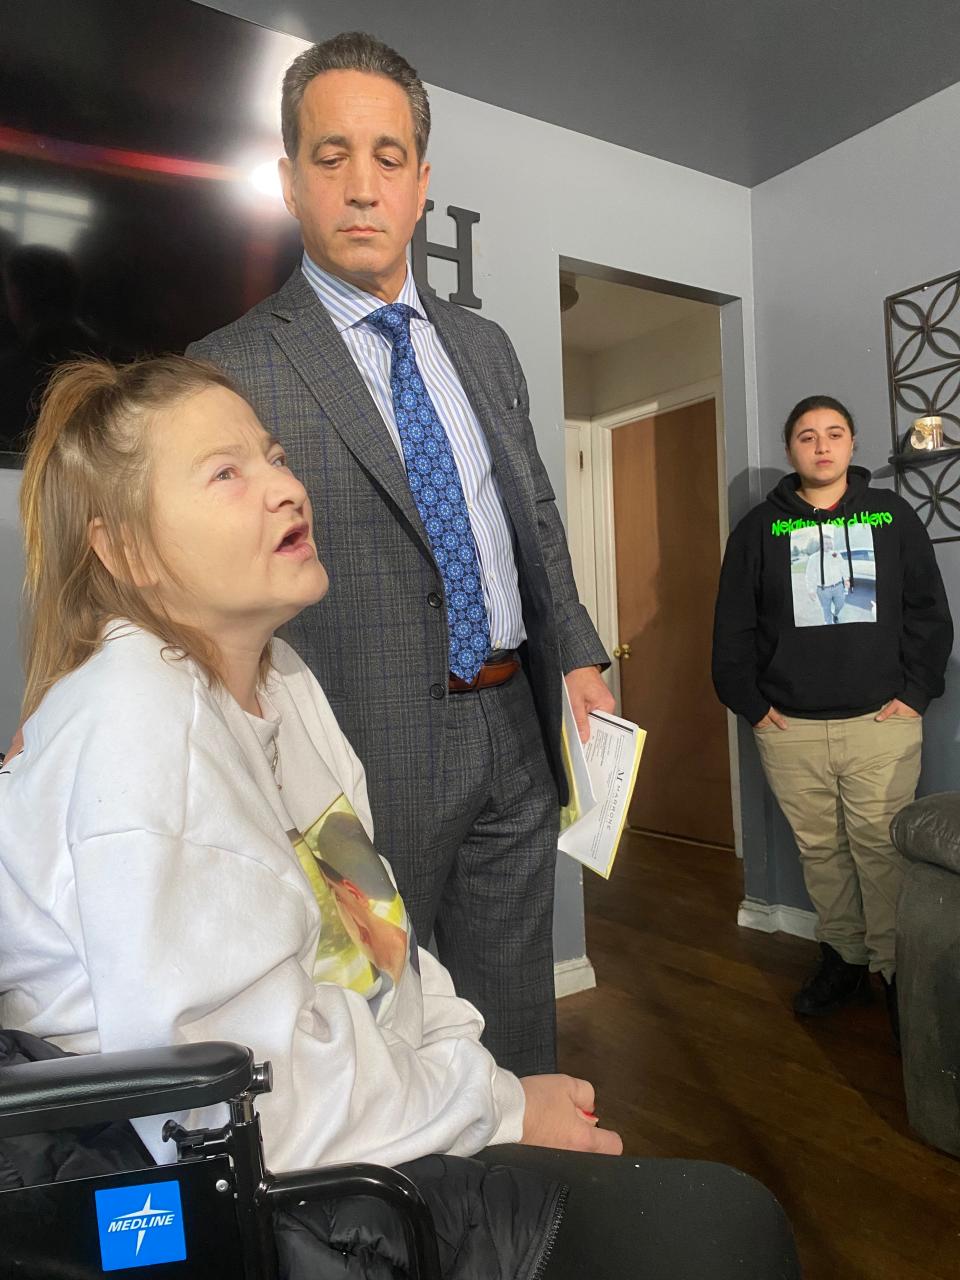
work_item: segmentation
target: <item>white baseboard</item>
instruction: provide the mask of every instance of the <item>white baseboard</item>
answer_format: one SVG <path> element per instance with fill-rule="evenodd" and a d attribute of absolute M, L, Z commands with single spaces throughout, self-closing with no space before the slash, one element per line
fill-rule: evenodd
<path fill-rule="evenodd" d="M 556 962 L 554 966 L 555 988 L 555 997 L 559 998 L 596 987 L 596 976 L 593 966 L 586 956 Z"/>
<path fill-rule="evenodd" d="M 739 926 L 750 928 L 769 933 L 781 931 L 791 935 L 814 940 L 818 916 L 814 912 L 778 904 L 769 904 L 745 898 L 740 904 L 737 921 Z"/>

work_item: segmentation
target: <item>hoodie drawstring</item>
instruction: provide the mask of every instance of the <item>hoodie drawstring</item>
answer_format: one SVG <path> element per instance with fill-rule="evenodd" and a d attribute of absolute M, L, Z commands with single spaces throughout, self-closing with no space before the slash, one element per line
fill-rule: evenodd
<path fill-rule="evenodd" d="M 844 530 L 847 559 L 847 563 L 849 575 L 849 590 L 852 592 L 855 585 L 855 580 L 849 536 L 849 532 L 846 520 L 844 520 Z"/>
<path fill-rule="evenodd" d="M 818 521 L 818 526 L 820 549 L 820 582 L 821 586 L 825 585 L 825 575 L 824 558 L 825 552 L 823 534 L 823 523 Z"/>

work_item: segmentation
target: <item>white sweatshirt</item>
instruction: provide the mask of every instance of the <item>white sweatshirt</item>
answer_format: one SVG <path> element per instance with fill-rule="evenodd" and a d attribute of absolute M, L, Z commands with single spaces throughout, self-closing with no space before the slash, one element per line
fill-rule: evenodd
<path fill-rule="evenodd" d="M 479 1012 L 455 994 L 449 975 L 428 952 L 407 947 L 407 917 L 382 864 L 365 861 L 372 829 L 363 769 L 340 730 L 318 682 L 287 645 L 274 641 L 274 666 L 262 708 L 268 723 L 247 716 L 227 693 L 213 693 L 193 664 L 168 657 L 155 637 L 125 625 L 83 666 L 56 684 L 24 727 L 24 751 L 0 769 L 0 1025 L 33 1033 L 81 1054 L 219 1039 L 243 1043 L 274 1066 L 274 1091 L 259 1100 L 268 1167 L 280 1170 L 346 1160 L 368 1160 L 393 1165 L 430 1153 L 472 1154 L 486 1145 L 520 1139 L 523 1111 L 522 1086 L 477 1042 L 483 1025 Z M 159 1162 L 176 1156 L 158 1136 L 164 1116 L 136 1122 L 142 1137 Z M 189 1127 L 223 1123 L 224 1108 L 209 1108 L 176 1117 Z"/>

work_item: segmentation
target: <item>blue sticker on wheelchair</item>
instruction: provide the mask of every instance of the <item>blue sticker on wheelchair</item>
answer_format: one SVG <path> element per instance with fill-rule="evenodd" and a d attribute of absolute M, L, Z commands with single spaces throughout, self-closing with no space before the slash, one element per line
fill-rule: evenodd
<path fill-rule="evenodd" d="M 186 1252 L 179 1182 L 172 1180 L 95 1191 L 95 1198 L 103 1272 L 186 1260 Z"/>

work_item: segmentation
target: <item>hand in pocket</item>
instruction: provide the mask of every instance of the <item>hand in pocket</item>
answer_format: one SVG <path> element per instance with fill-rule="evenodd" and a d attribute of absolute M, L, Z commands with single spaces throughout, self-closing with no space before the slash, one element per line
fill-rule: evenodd
<path fill-rule="evenodd" d="M 884 706 L 875 718 L 877 722 L 882 722 L 892 717 L 906 719 L 921 719 L 920 714 L 912 708 L 895 697 Z"/>
<path fill-rule="evenodd" d="M 754 730 L 760 732 L 770 729 L 776 728 L 784 731 L 787 727 L 787 719 L 771 706 L 765 716 L 753 726 Z"/>

